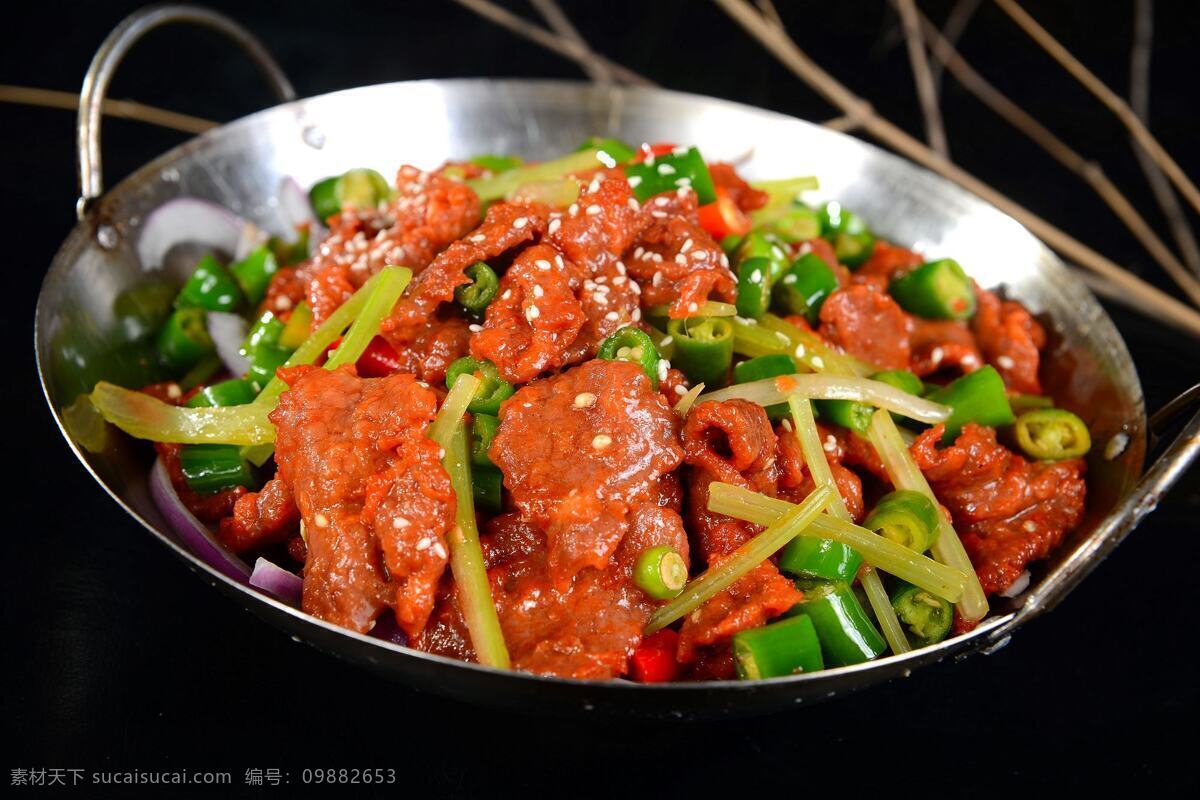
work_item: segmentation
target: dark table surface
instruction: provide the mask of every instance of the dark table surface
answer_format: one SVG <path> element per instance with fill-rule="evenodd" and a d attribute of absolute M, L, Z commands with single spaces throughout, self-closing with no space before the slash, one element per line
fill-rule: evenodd
<path fill-rule="evenodd" d="M 762 786 L 804 792 L 826 783 L 845 792 L 874 787 L 956 796 L 980 789 L 1100 783 L 1193 786 L 1197 671 L 1191 658 L 1200 481 L 1194 469 L 1141 528 L 1052 614 L 1029 625 L 999 654 L 921 671 L 905 681 L 822 706 L 756 720 L 667 725 L 532 718 L 471 708 L 388 683 L 294 642 L 206 588 L 120 512 L 78 466 L 53 427 L 36 382 L 30 339 L 34 303 L 43 271 L 74 222 L 74 116 L 66 111 L 0 106 L 5 216 L 17 225 L 6 241 L 9 310 L 2 318 L 14 370 L 0 390 L 17 444 L 9 449 L 6 498 L 19 514 L 7 530 L 3 715 L 10 742 L 3 759 L 9 769 L 223 770 L 242 788 L 247 769 L 284 769 L 296 786 L 303 768 L 396 768 L 402 791 L 430 788 L 461 795 L 506 794 L 556 786 L 576 795 Z M 576 68 L 446 3 L 221 3 L 263 37 L 304 95 L 389 80 L 467 75 L 577 76 Z M 604 52 L 666 86 L 737 99 L 817 120 L 836 115 L 740 33 L 712 5 L 672 2 L 564 4 Z M 1165 287 L 1167 280 L 1088 190 L 948 80 L 944 104 L 953 156 L 964 166 L 1129 268 Z M 1118 124 L 1017 31 L 996 8 L 984 6 L 962 44 L 975 65 L 1106 170 L 1161 231 L 1165 229 Z M 813 56 L 909 131 L 921 131 L 905 55 L 885 2 L 779 3 L 789 24 Z M 251 68 L 213 35 L 179 29 L 160 32 L 128 59 L 113 93 L 224 121 L 269 101 Z M 0 82 L 75 91 L 96 45 L 132 5 L 41 2 L 8 10 Z M 1200 175 L 1195 85 L 1198 12 L 1187 2 L 1158 7 L 1152 127 L 1188 172 Z M 1126 89 L 1131 4 L 1035 3 L 1028 6 L 1118 92 Z M 1109 306 L 1138 366 L 1151 409 L 1197 379 L 1196 343 L 1120 307 Z M 185 137 L 134 122 L 107 121 L 105 154 L 109 183 Z M 923 2 L 922 8 L 942 20 L 949 2 Z"/>

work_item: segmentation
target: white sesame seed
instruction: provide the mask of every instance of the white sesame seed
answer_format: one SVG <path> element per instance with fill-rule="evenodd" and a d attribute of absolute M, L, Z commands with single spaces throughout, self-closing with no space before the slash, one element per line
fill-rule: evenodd
<path fill-rule="evenodd" d="M 1001 355 L 996 358 L 997 365 L 1003 369 L 1012 369 L 1015 365 L 1014 359 L 1006 355 Z"/>
<path fill-rule="evenodd" d="M 690 302 L 687 307 L 688 311 L 692 313 L 696 313 L 699 309 L 699 305 L 695 302 Z"/>
<path fill-rule="evenodd" d="M 688 262 L 687 257 L 682 253 L 677 253 L 674 259 L 676 263 L 686 266 Z"/>
<path fill-rule="evenodd" d="M 276 309 L 282 311 L 290 309 L 292 306 L 292 302 L 290 298 L 281 295 L 277 297 L 274 304 Z"/>
<path fill-rule="evenodd" d="M 666 175 L 675 174 L 676 170 L 672 165 L 664 163 L 665 164 L 659 164 L 656 169 L 660 175 Z"/>
<path fill-rule="evenodd" d="M 583 408 L 590 407 L 595 404 L 597 398 L 595 394 L 588 392 L 583 392 L 576 395 L 572 404 L 577 408 Z"/>
<path fill-rule="evenodd" d="M 698 261 L 706 261 L 708 257 L 708 252 L 703 250 L 698 249 L 691 252 L 691 259 Z"/>
<path fill-rule="evenodd" d="M 626 278 L 623 276 L 617 276 L 613 278 L 612 283 L 615 286 L 621 286 L 626 282 Z"/>
<path fill-rule="evenodd" d="M 627 271 L 625 264 L 619 260 L 615 264 L 615 268 L 619 275 L 624 276 L 626 275 Z"/>
<path fill-rule="evenodd" d="M 837 451 L 838 445 L 836 438 L 832 434 L 828 434 L 823 444 L 823 448 L 826 452 L 833 453 Z"/>
<path fill-rule="evenodd" d="M 524 228 L 527 224 L 528 220 L 524 217 L 519 217 L 514 219 L 511 226 L 515 229 L 520 229 Z"/>
<path fill-rule="evenodd" d="M 592 441 L 592 447 L 597 450 L 602 450 L 608 447 L 612 444 L 612 438 L 605 434 L 597 434 Z"/>
<path fill-rule="evenodd" d="M 639 260 L 644 256 L 645 250 L 643 246 L 638 246 L 634 252 L 634 258 Z"/>
<path fill-rule="evenodd" d="M 824 364 L 823 359 L 819 356 L 813 356 L 811 359 L 811 363 L 814 368 L 819 370 L 824 368 Z"/>
<path fill-rule="evenodd" d="M 512 293 L 511 289 L 507 289 L 501 294 L 501 299 L 506 300 L 511 299 Z"/>
<path fill-rule="evenodd" d="M 447 556 L 447 551 L 444 545 L 440 542 L 433 545 L 432 552 L 438 559 L 445 559 Z"/>
<path fill-rule="evenodd" d="M 475 333 L 482 331 L 482 326 L 475 323 L 473 323 L 468 326 L 469 331 Z"/>
<path fill-rule="evenodd" d="M 433 543 L 431 538 L 427 537 L 424 537 L 416 543 L 415 548 L 418 552 L 428 549 Z"/>
<path fill-rule="evenodd" d="M 692 182 L 690 177 L 680 177 L 674 181 L 675 185 L 681 189 L 685 189 L 690 187 Z"/>
<path fill-rule="evenodd" d="M 560 269 L 564 269 L 565 267 L 563 259 L 560 254 L 556 254 L 554 259 L 556 264 Z"/>
<path fill-rule="evenodd" d="M 595 283 L 600 284 L 604 284 L 607 280 L 607 276 L 599 276 L 595 278 Z"/>
<path fill-rule="evenodd" d="M 749 277 L 750 282 L 755 283 L 761 283 L 763 278 L 763 274 L 761 270 L 755 269 Z"/>
<path fill-rule="evenodd" d="M 690 237 L 683 242 L 680 248 L 680 253 L 685 253 L 689 251 L 693 245 L 693 241 Z"/>
<path fill-rule="evenodd" d="M 791 432 L 793 429 L 790 420 L 784 418 L 781 422 L 781 427 L 786 431 Z"/>
<path fill-rule="evenodd" d="M 402 529 L 409 526 L 411 524 L 409 520 L 401 516 L 393 517 L 392 526 L 397 529 Z"/>
<path fill-rule="evenodd" d="M 665 197 L 660 197 L 656 198 L 654 202 L 656 206 L 662 207 L 669 204 L 669 200 Z"/>
<path fill-rule="evenodd" d="M 932 349 L 930 355 L 930 359 L 936 364 L 941 362 L 945 355 L 944 349 L 939 346 Z"/>
<path fill-rule="evenodd" d="M 640 285 L 635 281 L 631 280 L 629 284 L 632 292 L 636 295 L 640 295 L 641 293 Z"/>
<path fill-rule="evenodd" d="M 669 335 L 663 338 L 659 344 L 660 347 L 667 347 L 673 343 L 673 337 Z"/>
<path fill-rule="evenodd" d="M 539 269 L 545 271 L 549 271 L 552 267 L 551 263 L 547 260 L 543 259 L 539 259 L 535 261 L 535 266 Z"/>
<path fill-rule="evenodd" d="M 660 382 L 666 379 L 670 366 L 670 362 L 664 358 L 658 361 L 656 370 L 658 378 Z"/>
<path fill-rule="evenodd" d="M 640 308 L 634 308 L 630 315 L 632 321 L 637 322 L 641 320 L 642 316 L 642 312 Z"/>
<path fill-rule="evenodd" d="M 529 307 L 526 311 L 525 315 L 528 321 L 532 322 L 532 321 L 540 316 L 540 309 L 534 305 Z"/>
<path fill-rule="evenodd" d="M 666 212 L 656 210 L 651 212 L 651 216 L 657 219 L 664 219 L 668 216 Z"/>
<path fill-rule="evenodd" d="M 608 300 L 605 294 L 599 293 L 595 293 L 592 298 L 597 305 L 604 306 L 608 306 Z"/>
<path fill-rule="evenodd" d="M 800 344 L 796 346 L 794 353 L 796 357 L 801 359 L 805 357 L 806 352 L 806 348 L 804 344 Z M 786 338 L 786 336 L 782 338 Z"/>
<path fill-rule="evenodd" d="M 613 310 L 612 312 L 608 312 L 605 316 L 605 319 L 609 321 L 617 321 L 619 318 L 619 314 Z"/>
<path fill-rule="evenodd" d="M 785 258 L 785 253 L 780 247 L 776 246 L 772 246 L 771 251 L 772 255 L 777 259 L 781 260 Z"/>
<path fill-rule="evenodd" d="M 328 527 L 329 521 L 327 517 L 322 513 L 317 513 L 314 517 L 314 524 L 317 526 L 315 527 L 324 528 Z"/>
<path fill-rule="evenodd" d="M 589 193 L 593 193 L 597 192 L 601 184 L 600 178 L 597 174 L 593 179 L 589 185 L 587 192 Z"/>
<path fill-rule="evenodd" d="M 1027 532 L 1032 533 L 1037 530 L 1037 523 L 1033 520 L 1027 520 L 1022 523 L 1023 529 Z"/>
<path fill-rule="evenodd" d="M 602 211 L 601 205 L 596 204 L 592 204 L 587 207 L 585 211 L 586 215 L 592 216 L 599 215 Z"/>
<path fill-rule="evenodd" d="M 782 282 L 786 285 L 790 285 L 796 283 L 798 277 L 794 274 L 790 273 L 783 277 Z"/>
<path fill-rule="evenodd" d="M 533 288 L 533 297 L 540 298 L 544 296 L 544 292 L 543 288 L 539 285 L 535 285 Z"/>
<path fill-rule="evenodd" d="M 553 235 L 553 234 L 557 233 L 561 226 L 561 220 L 556 218 L 551 221 L 548 227 L 548 232 Z"/>
<path fill-rule="evenodd" d="M 674 390 L 677 395 L 682 396 L 686 395 L 688 392 L 687 388 L 681 384 L 675 386 Z"/>
<path fill-rule="evenodd" d="M 661 271 L 656 271 L 652 277 L 652 286 L 657 287 L 661 285 L 662 280 L 663 276 Z"/>
<path fill-rule="evenodd" d="M 469 240 L 474 243 L 478 243 L 482 242 L 486 240 L 486 235 L 482 234 L 477 234 L 470 237 Z"/>
<path fill-rule="evenodd" d="M 631 188 L 635 188 L 641 184 L 642 180 L 641 176 L 631 176 L 628 178 L 628 182 Z"/>
<path fill-rule="evenodd" d="M 627 201 L 627 205 L 631 210 L 636 212 L 640 210 L 640 206 L 636 198 L 631 196 Z"/>

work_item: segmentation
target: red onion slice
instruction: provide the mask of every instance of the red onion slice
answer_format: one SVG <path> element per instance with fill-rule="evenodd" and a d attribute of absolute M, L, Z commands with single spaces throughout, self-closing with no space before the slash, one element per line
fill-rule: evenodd
<path fill-rule="evenodd" d="M 280 600 L 296 607 L 300 606 L 302 591 L 302 579 L 293 573 L 260 556 L 256 561 L 249 579 L 250 585 L 257 587 Z"/>
<path fill-rule="evenodd" d="M 177 245 L 188 244 L 200 250 L 216 250 L 230 256 L 235 253 L 246 226 L 245 221 L 231 211 L 213 202 L 193 197 L 179 197 L 166 202 L 147 215 L 137 240 L 137 252 L 143 270 L 172 268 L 167 256 Z M 188 255 L 187 271 L 195 265 L 195 259 Z"/>
<path fill-rule="evenodd" d="M 281 216 L 287 227 L 285 240 L 292 242 L 296 239 L 295 228 L 304 225 L 309 225 L 309 256 L 313 254 L 321 241 L 325 238 L 327 231 L 320 220 L 315 217 L 308 194 L 293 177 L 286 177 L 281 181 L 278 197 L 278 205 Z"/>
<path fill-rule="evenodd" d="M 251 571 L 244 561 L 226 550 L 214 537 L 210 529 L 186 508 L 175 491 L 160 458 L 155 463 L 149 478 L 149 486 L 152 498 L 167 522 L 191 552 L 203 561 L 227 576 L 241 583 L 246 583 Z"/>
<path fill-rule="evenodd" d="M 234 376 L 244 376 L 250 368 L 250 362 L 241 351 L 248 332 L 248 323 L 240 315 L 226 312 L 207 312 L 207 327 L 218 355 L 230 374 Z"/>
<path fill-rule="evenodd" d="M 999 593 L 1001 597 L 1010 598 L 1015 598 L 1024 592 L 1030 584 L 1031 580 L 1031 575 L 1029 571 L 1025 570 L 1003 591 Z"/>
<path fill-rule="evenodd" d="M 248 221 L 243 221 L 242 231 L 232 255 L 234 261 L 241 261 L 259 246 L 268 243 L 269 235 L 253 223 Z"/>

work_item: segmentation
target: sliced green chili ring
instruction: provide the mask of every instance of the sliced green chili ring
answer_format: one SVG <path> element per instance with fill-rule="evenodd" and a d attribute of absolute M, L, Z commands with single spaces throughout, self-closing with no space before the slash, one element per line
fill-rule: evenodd
<path fill-rule="evenodd" d="M 514 386 L 500 378 L 496 366 L 489 361 L 481 361 L 468 356 L 459 359 L 452 363 L 447 371 L 446 381 L 447 389 L 452 388 L 459 375 L 466 373 L 472 374 L 480 379 L 480 383 L 468 407 L 471 414 L 482 414 L 497 415 L 503 401 L 511 397 L 515 390 Z"/>
<path fill-rule="evenodd" d="M 1014 417 L 1008 401 L 1006 386 L 999 374 L 992 366 L 988 365 L 980 369 L 959 378 L 950 384 L 929 394 L 927 399 L 952 407 L 951 415 L 945 424 L 943 443 L 953 442 L 965 424 L 972 422 L 985 426 L 997 427 L 1013 423 Z"/>
<path fill-rule="evenodd" d="M 873 406 L 858 401 L 842 400 L 814 400 L 813 405 L 823 420 L 850 430 L 858 434 L 865 434 L 875 410 Z"/>
<path fill-rule="evenodd" d="M 277 369 L 285 365 L 293 351 L 277 346 L 265 345 L 255 349 L 250 358 L 250 366 L 246 376 L 257 391 L 261 391 L 276 375 Z"/>
<path fill-rule="evenodd" d="M 1016 438 L 1023 451 L 1032 458 L 1039 460 L 1059 460 L 1083 457 L 1090 449 L 1091 443 L 1090 432 L 1081 418 L 1071 412 L 1061 409 L 1048 408 L 1025 412 L 1016 420 L 1015 429 Z"/>
<path fill-rule="evenodd" d="M 192 396 L 186 404 L 189 408 L 237 406 L 252 402 L 257 395 L 257 391 L 248 379 L 231 379 L 203 387 Z"/>
<path fill-rule="evenodd" d="M 673 599 L 682 591 L 688 579 L 688 567 L 680 553 L 668 545 L 658 545 L 642 552 L 635 563 L 633 574 L 634 583 L 653 599 L 662 600 Z"/>
<path fill-rule="evenodd" d="M 306 341 L 311 334 L 312 328 L 313 314 L 307 303 L 301 302 L 294 308 L 278 338 L 278 344 L 287 349 L 294 350 Z"/>
<path fill-rule="evenodd" d="M 734 366 L 734 383 L 745 383 L 778 376 L 795 374 L 799 371 L 792 356 L 781 354 L 770 354 L 743 361 Z M 771 421 L 787 418 L 790 414 L 787 403 L 779 403 L 763 407 Z"/>
<path fill-rule="evenodd" d="M 738 290 L 736 304 L 739 317 L 759 320 L 769 311 L 773 281 L 772 276 L 772 260 L 764 257 L 753 257 L 743 260 L 738 266 Z"/>
<path fill-rule="evenodd" d="M 758 230 L 753 230 L 741 240 L 731 258 L 733 265 L 738 268 L 744 261 L 754 258 L 765 258 L 770 260 L 770 267 L 767 271 L 773 285 L 786 272 L 789 265 L 787 250 L 779 238 L 772 234 Z"/>
<path fill-rule="evenodd" d="M 819 214 L 823 236 L 833 244 L 838 262 L 851 268 L 859 266 L 870 256 L 874 246 L 874 238 L 864 222 L 856 215 L 835 202 L 830 202 L 821 207 Z"/>
<path fill-rule="evenodd" d="M 335 188 L 340 207 L 350 205 L 356 208 L 374 208 L 390 196 L 391 188 L 386 179 L 377 171 L 367 168 L 356 168 L 348 171 L 339 178 Z"/>
<path fill-rule="evenodd" d="M 1014 412 L 1018 415 L 1026 411 L 1038 409 L 1050 408 L 1054 407 L 1054 401 L 1052 397 L 1040 395 L 1026 394 L 1018 394 L 1009 396 L 1010 406 Z"/>
<path fill-rule="evenodd" d="M 637 155 L 637 150 L 622 140 L 612 138 L 592 137 L 584 141 L 577 149 L 576 152 L 591 150 L 598 151 L 598 158 L 610 168 L 629 162 Z M 605 162 L 604 156 L 608 157 L 613 163 Z"/>
<path fill-rule="evenodd" d="M 482 316 L 488 306 L 497 294 L 500 279 L 487 263 L 481 261 L 473 264 L 464 271 L 466 276 L 471 279 L 471 283 L 460 285 L 454 289 L 455 300 L 467 311 L 476 316 Z"/>
<path fill-rule="evenodd" d="M 476 508 L 492 514 L 499 513 L 503 507 L 503 476 L 500 470 L 493 466 L 476 466 L 471 468 L 473 498 Z"/>
<path fill-rule="evenodd" d="M 524 164 L 524 160 L 518 156 L 489 154 L 480 154 L 469 159 L 469 163 L 476 165 L 494 174 L 499 174 L 516 168 Z"/>
<path fill-rule="evenodd" d="M 256 484 L 256 477 L 253 470 L 236 445 L 208 444 L 182 446 L 179 453 L 179 465 L 189 488 L 198 493 L 212 493 L 239 486 L 253 488 Z"/>
<path fill-rule="evenodd" d="M 778 565 L 781 570 L 798 577 L 852 582 L 863 560 L 861 554 L 844 544 L 826 539 L 801 536 L 790 541 L 780 554 Z"/>
<path fill-rule="evenodd" d="M 173 283 L 166 281 L 153 281 L 135 286 L 119 294 L 113 302 L 113 311 L 123 338 L 130 342 L 142 340 L 159 330 L 171 314 L 173 302 L 178 293 L 178 287 Z"/>
<path fill-rule="evenodd" d="M 694 146 L 681 153 L 670 153 L 654 157 L 648 157 L 644 162 L 625 164 L 624 171 L 639 202 L 643 202 L 656 195 L 686 187 L 693 188 L 701 206 L 716 200 L 715 190 L 708 168 L 699 152 Z"/>
<path fill-rule="evenodd" d="M 639 365 L 650 380 L 653 387 L 657 389 L 659 382 L 658 374 L 659 354 L 651 337 L 638 328 L 631 325 L 621 328 L 610 335 L 601 343 L 596 358 L 613 361 L 627 361 Z"/>
<path fill-rule="evenodd" d="M 773 302 L 786 313 L 802 315 L 814 326 L 818 321 L 820 309 L 826 299 L 839 288 L 838 280 L 832 268 L 818 254 L 810 252 L 795 260 L 773 289 Z"/>
<path fill-rule="evenodd" d="M 790 612 L 789 617 L 801 612 L 811 618 L 819 640 L 826 663 L 832 666 L 842 666 L 860 663 L 875 658 L 886 650 L 886 642 L 875 627 L 849 584 L 843 582 L 797 581 L 796 585 L 805 595 L 805 599 Z"/>
<path fill-rule="evenodd" d="M 486 414 L 473 414 L 471 428 L 471 459 L 473 464 L 477 466 L 494 466 L 488 452 L 499 426 L 498 416 Z"/>
<path fill-rule="evenodd" d="M 277 266 L 293 266 L 309 258 L 310 238 L 310 227 L 306 224 L 296 229 L 296 237 L 294 241 L 289 242 L 279 237 L 271 236 L 266 245 L 275 258 Z"/>
<path fill-rule="evenodd" d="M 338 199 L 336 189 L 339 177 L 334 176 L 323 179 L 312 186 L 309 193 L 309 198 L 316 217 L 323 222 L 341 210 L 341 205 Z"/>
<path fill-rule="evenodd" d="M 732 257 L 745 238 L 745 235 L 729 234 L 722 239 L 719 243 L 722 249 L 728 256 Z"/>
<path fill-rule="evenodd" d="M 790 244 L 796 244 L 816 238 L 821 235 L 821 222 L 816 211 L 806 206 L 800 204 L 796 204 L 780 217 L 764 224 L 761 229 L 776 236 L 783 241 Z"/>
<path fill-rule="evenodd" d="M 881 498 L 862 525 L 866 528 L 921 554 L 931 548 L 936 541 L 940 522 L 939 513 L 930 499 L 922 493 L 904 489 L 894 491 Z"/>
<path fill-rule="evenodd" d="M 203 308 L 180 308 L 172 313 L 160 331 L 156 341 L 156 346 L 161 360 L 170 369 L 177 372 L 183 372 L 195 364 L 204 356 L 214 351 L 214 345 L 206 327 L 206 313 Z"/>
<path fill-rule="evenodd" d="M 684 372 L 693 384 L 704 383 L 709 389 L 720 387 L 725 383 L 732 359 L 733 347 L 733 327 L 728 318 L 711 317 L 699 319 L 672 319 L 668 322 L 667 333 L 672 337 L 675 348 L 674 366 Z"/>
<path fill-rule="evenodd" d="M 740 631 L 732 637 L 733 656 L 738 676 L 744 680 L 755 680 L 820 671 L 824 666 L 819 639 L 811 617 L 801 614 L 762 627 Z"/>
<path fill-rule="evenodd" d="M 264 347 L 278 347 L 286 327 L 285 323 L 269 311 L 265 311 L 253 324 L 241 349 L 241 353 L 251 360 L 255 351 Z"/>
<path fill-rule="evenodd" d="M 973 283 L 961 266 L 954 259 L 941 259 L 920 265 L 911 271 L 891 281 L 888 290 L 891 295 L 904 310 L 923 318 L 931 319 L 966 320 L 975 313 L 976 303 Z"/>
<path fill-rule="evenodd" d="M 250 304 L 257 305 L 262 301 L 273 276 L 277 273 L 279 268 L 277 258 L 268 245 L 262 245 L 252 251 L 242 260 L 232 265 L 230 271 Z"/>
<path fill-rule="evenodd" d="M 210 254 L 206 254 L 197 263 L 176 299 L 176 308 L 194 307 L 212 311 L 228 312 L 235 309 L 243 302 L 243 295 L 233 275 Z"/>
<path fill-rule="evenodd" d="M 898 617 L 906 629 L 910 643 L 915 647 L 924 647 L 942 641 L 950 633 L 954 615 L 952 603 L 924 589 L 902 582 L 900 587 L 891 595 L 891 603 Z"/>

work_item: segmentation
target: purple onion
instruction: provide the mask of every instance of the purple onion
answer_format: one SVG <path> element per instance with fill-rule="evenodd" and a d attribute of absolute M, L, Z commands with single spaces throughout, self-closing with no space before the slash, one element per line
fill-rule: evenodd
<path fill-rule="evenodd" d="M 251 571 L 245 562 L 225 549 L 214 537 L 210 529 L 187 509 L 176 493 L 161 459 L 158 458 L 150 474 L 149 485 L 152 498 L 169 525 L 181 539 L 185 547 L 207 564 L 227 576 L 241 583 L 246 583 Z"/>
<path fill-rule="evenodd" d="M 209 311 L 207 315 L 207 328 L 217 353 L 225 367 L 231 375 L 238 376 L 245 375 L 250 367 L 250 362 L 241 351 L 248 332 L 248 323 L 239 314 Z"/>
<path fill-rule="evenodd" d="M 137 240 L 137 253 L 143 269 L 165 268 L 168 254 L 176 245 L 189 244 L 208 250 L 216 250 L 231 255 L 235 253 L 246 229 L 246 222 L 231 211 L 213 202 L 193 197 L 177 197 L 159 206 L 146 217 Z M 194 267 L 194 259 L 188 265 Z"/>
<path fill-rule="evenodd" d="M 299 608 L 302 594 L 302 579 L 297 575 L 260 556 L 256 561 L 249 579 L 249 583 L 282 601 Z"/>

